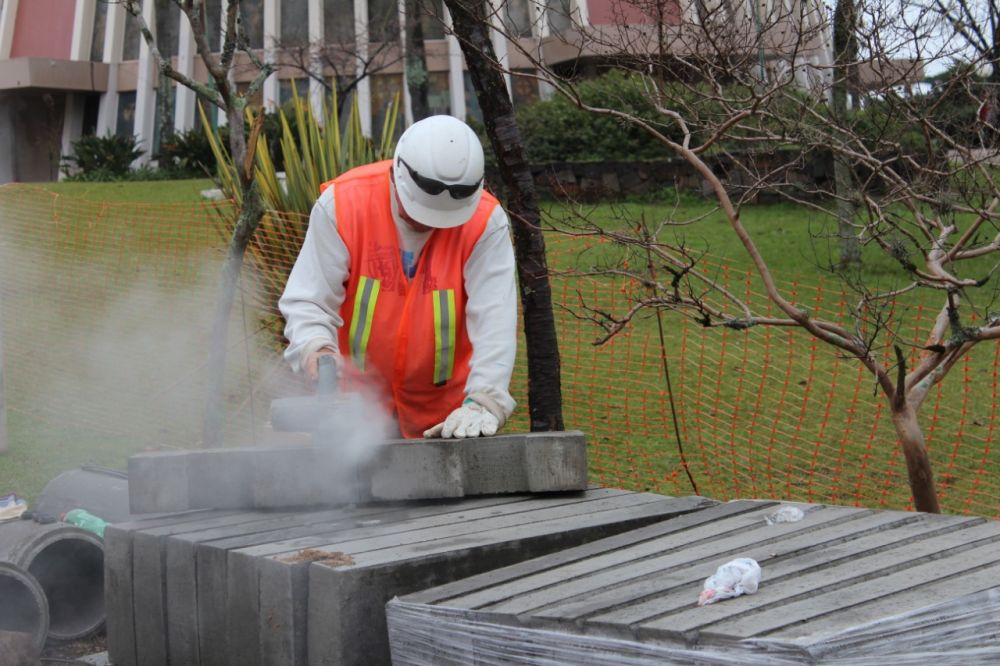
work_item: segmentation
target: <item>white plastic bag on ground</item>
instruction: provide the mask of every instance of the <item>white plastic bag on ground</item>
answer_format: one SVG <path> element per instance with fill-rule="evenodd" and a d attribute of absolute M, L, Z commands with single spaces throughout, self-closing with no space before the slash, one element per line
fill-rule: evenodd
<path fill-rule="evenodd" d="M 745 594 L 752 594 L 757 591 L 761 576 L 761 569 L 758 563 L 750 558 L 738 558 L 720 566 L 714 574 L 706 579 L 698 601 L 699 606 L 710 604 L 724 599 L 736 597 Z"/>
<path fill-rule="evenodd" d="M 769 525 L 784 523 L 791 523 L 801 521 L 805 514 L 800 508 L 790 505 L 785 505 L 765 517 L 765 522 Z"/>

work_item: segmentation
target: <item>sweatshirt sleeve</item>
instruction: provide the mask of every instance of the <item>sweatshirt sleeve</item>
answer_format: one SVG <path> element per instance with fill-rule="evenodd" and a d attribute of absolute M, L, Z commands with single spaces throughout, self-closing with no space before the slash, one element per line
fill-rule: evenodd
<path fill-rule="evenodd" d="M 490 216 L 485 230 L 473 249 L 464 269 L 464 278 L 468 299 L 466 307 L 466 321 L 469 338 L 473 348 L 470 373 L 466 386 L 466 395 L 484 393 L 498 403 L 509 417 L 516 404 L 508 391 L 515 360 L 517 339 L 517 310 L 514 255 L 510 236 L 508 216 L 499 204 Z"/>
<path fill-rule="evenodd" d="M 311 212 L 304 242 L 278 303 L 279 309 L 286 321 L 284 333 L 289 343 L 284 356 L 295 371 L 300 371 L 304 360 L 312 352 L 322 348 L 338 351 L 337 329 L 344 324 L 339 311 L 345 297 L 345 287 L 349 269 L 349 252 L 338 232 L 336 223 L 334 189 L 331 185 L 321 194 Z"/>

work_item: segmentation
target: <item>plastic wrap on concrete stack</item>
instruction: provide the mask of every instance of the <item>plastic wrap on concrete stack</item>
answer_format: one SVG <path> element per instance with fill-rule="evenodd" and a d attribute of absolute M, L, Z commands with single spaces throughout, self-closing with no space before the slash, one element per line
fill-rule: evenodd
<path fill-rule="evenodd" d="M 1000 523 L 976 518 L 803 505 L 806 518 L 796 523 L 768 524 L 765 517 L 776 507 L 773 503 L 744 501 L 724 504 L 582 546 L 392 600 L 386 607 L 393 664 L 553 664 L 606 665 L 714 664 L 725 665 L 837 664 L 847 666 L 997 664 L 1000 660 Z M 754 557 L 764 570 L 758 593 L 699 607 L 695 605 L 704 577 L 733 556 Z"/>

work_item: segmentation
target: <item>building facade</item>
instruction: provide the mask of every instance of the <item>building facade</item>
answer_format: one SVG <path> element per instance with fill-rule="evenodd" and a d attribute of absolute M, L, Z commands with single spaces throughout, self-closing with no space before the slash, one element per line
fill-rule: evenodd
<path fill-rule="evenodd" d="M 60 156 L 70 154 L 72 142 L 85 133 L 134 135 L 145 152 L 140 162 L 151 160 L 166 122 L 175 131 L 187 131 L 198 122 L 194 92 L 158 76 L 150 50 L 121 4 L 97 0 L 0 0 L 0 141 L 13 148 L 0 156 L 0 182 L 53 180 L 59 176 Z M 426 63 L 422 71 L 405 66 L 406 0 L 241 0 L 242 25 L 251 47 L 265 60 L 277 64 L 279 70 L 265 82 L 260 101 L 270 111 L 292 96 L 292 87 L 319 106 L 328 86 L 347 80 L 360 108 L 363 129 L 378 127 L 386 104 L 397 92 L 402 93 L 405 123 L 414 121 L 406 77 L 426 76 L 430 112 L 477 118 L 479 112 L 457 39 L 448 33 L 450 18 L 441 0 L 424 0 L 421 21 Z M 678 32 L 672 41 L 676 50 L 697 49 L 697 39 L 683 40 L 682 27 L 703 21 L 713 8 L 703 0 L 682 6 L 678 0 L 631 0 L 486 0 L 493 4 L 491 40 L 499 58 L 510 71 L 531 73 L 532 63 L 522 50 L 553 66 L 600 55 L 578 37 L 590 30 L 610 35 L 617 26 L 650 24 L 651 6 L 662 24 Z M 195 79 L 207 80 L 189 24 L 173 0 L 142 0 L 142 11 L 162 54 L 169 55 L 176 70 Z M 546 85 L 531 77 L 507 76 L 508 88 L 516 105 L 547 95 Z M 733 11 L 720 4 L 729 20 L 760 27 L 760 12 L 771 13 L 793 0 L 762 0 L 760 5 Z M 205 0 L 210 48 L 219 49 L 227 0 Z M 246 58 L 233 72 L 238 85 L 246 86 L 255 70 Z M 819 65 L 829 61 L 829 45 L 824 38 L 809 57 Z"/>

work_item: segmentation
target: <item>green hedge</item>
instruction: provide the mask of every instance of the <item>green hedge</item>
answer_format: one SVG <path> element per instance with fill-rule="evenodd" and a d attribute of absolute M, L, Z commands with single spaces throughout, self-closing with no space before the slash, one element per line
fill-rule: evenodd
<path fill-rule="evenodd" d="M 650 137 L 645 131 L 610 116 L 596 114 L 581 110 L 563 96 L 557 95 L 550 100 L 537 102 L 519 109 L 516 116 L 528 158 L 531 162 L 621 160 L 662 158 L 669 156 L 669 151 Z M 669 135 L 678 136 L 676 129 L 662 124 L 662 119 L 636 77 L 617 71 L 611 71 L 599 77 L 579 82 L 578 89 L 582 100 L 590 105 L 612 108 L 633 114 L 656 124 Z"/>

